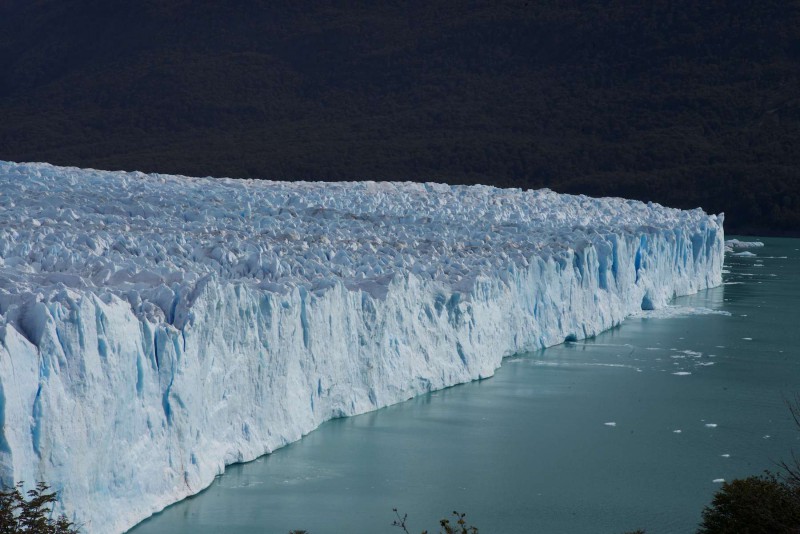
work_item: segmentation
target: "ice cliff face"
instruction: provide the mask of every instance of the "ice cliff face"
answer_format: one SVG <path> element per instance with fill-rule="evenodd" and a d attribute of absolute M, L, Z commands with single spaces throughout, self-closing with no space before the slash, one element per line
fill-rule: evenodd
<path fill-rule="evenodd" d="M 228 463 L 250 460 L 299 438 L 330 418 L 367 412 L 437 388 L 492 375 L 504 356 L 598 334 L 637 310 L 662 307 L 670 298 L 720 284 L 724 249 L 722 217 L 632 201 L 560 195 L 552 192 L 405 183 L 292 183 L 205 179 L 85 170 L 0 162 L 0 476 L 4 482 L 47 480 L 62 496 L 61 509 L 85 525 L 86 532 L 121 532 L 168 504 L 204 489 Z"/>

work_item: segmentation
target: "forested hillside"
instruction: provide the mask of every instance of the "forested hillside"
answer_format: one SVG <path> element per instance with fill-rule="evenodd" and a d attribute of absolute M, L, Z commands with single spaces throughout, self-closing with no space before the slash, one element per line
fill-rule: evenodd
<path fill-rule="evenodd" d="M 113 2 L 95 0 L 0 0 L 0 159 L 197 175 L 320 180 L 386 179 L 481 183 L 528 188 L 547 186 L 560 192 L 623 196 L 725 213 L 728 232 L 800 235 L 800 4 L 796 0 L 619 2 L 603 0 L 347 2 L 164 0 Z"/>

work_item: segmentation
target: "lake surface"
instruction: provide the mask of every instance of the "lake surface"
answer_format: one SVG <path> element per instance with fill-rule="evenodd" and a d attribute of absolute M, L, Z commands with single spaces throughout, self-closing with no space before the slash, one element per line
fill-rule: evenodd
<path fill-rule="evenodd" d="M 458 509 L 483 533 L 618 533 L 644 527 L 649 534 L 693 531 L 719 482 L 762 472 L 800 447 L 800 433 L 794 427 L 784 401 L 800 390 L 800 239 L 760 239 L 768 246 L 752 250 L 757 257 L 726 256 L 725 286 L 675 300 L 685 310 L 700 307 L 727 313 L 632 319 L 596 338 L 506 359 L 494 377 L 422 396 L 370 414 L 328 422 L 300 441 L 247 464 L 231 466 L 205 492 L 170 507 L 137 527 L 132 533 L 285 533 L 292 529 L 308 529 L 312 534 L 402 532 L 391 526 L 395 507 L 408 514 L 409 531 L 438 530 L 438 519 Z"/>

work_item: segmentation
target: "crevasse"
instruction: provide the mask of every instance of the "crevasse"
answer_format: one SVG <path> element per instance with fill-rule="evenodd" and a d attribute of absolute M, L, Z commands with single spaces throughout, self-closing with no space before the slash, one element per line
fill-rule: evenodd
<path fill-rule="evenodd" d="M 504 356 L 598 334 L 636 311 L 663 307 L 671 298 L 720 284 L 724 250 L 723 217 L 618 199 L 597 199 L 538 191 L 406 183 L 295 183 L 202 179 L 0 162 L 0 476 L 3 482 L 45 480 L 61 493 L 60 509 L 84 525 L 85 532 L 121 532 L 169 504 L 202 490 L 230 463 L 248 461 L 300 438 L 328 419 L 366 412 L 436 389 L 492 375 Z"/>

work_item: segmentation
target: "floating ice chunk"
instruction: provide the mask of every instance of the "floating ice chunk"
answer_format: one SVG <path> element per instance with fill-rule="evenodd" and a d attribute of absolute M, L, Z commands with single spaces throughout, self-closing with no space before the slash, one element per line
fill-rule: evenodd
<path fill-rule="evenodd" d="M 701 315 L 714 315 L 731 316 L 730 312 L 723 310 L 716 310 L 703 307 L 681 306 L 666 306 L 666 307 L 654 310 L 644 310 L 634 313 L 632 317 L 645 318 L 668 318 L 685 317 Z"/>
<path fill-rule="evenodd" d="M 724 483 L 725 481 L 725 479 L 723 478 L 718 478 L 711 481 L 714 483 Z"/>
<path fill-rule="evenodd" d="M 727 453 L 723 453 L 725 454 L 721 454 L 721 457 L 725 458 L 729 458 L 731 455 Z"/>
<path fill-rule="evenodd" d="M 735 256 L 740 257 L 756 257 L 756 254 L 753 253 L 749 251 L 743 251 L 741 252 L 734 253 L 731 255 Z"/>
<path fill-rule="evenodd" d="M 604 423 L 605 426 L 616 427 L 617 423 L 615 422 L 608 422 Z"/>
<path fill-rule="evenodd" d="M 678 371 L 678 372 L 671 373 L 676 376 L 687 376 L 692 374 L 691 372 L 683 371 Z"/>
<path fill-rule="evenodd" d="M 716 428 L 718 425 L 714 423 L 707 423 L 706 422 L 705 427 L 712 428 Z"/>
<path fill-rule="evenodd" d="M 743 337 L 742 340 L 751 341 L 754 339 L 750 337 Z"/>
<path fill-rule="evenodd" d="M 725 240 L 725 246 L 732 248 L 738 248 L 742 249 L 749 248 L 757 248 L 764 247 L 764 243 L 757 241 L 743 241 L 736 239 Z"/>
<path fill-rule="evenodd" d="M 682 433 L 682 430 L 680 429 L 677 429 L 673 430 L 673 433 Z"/>

